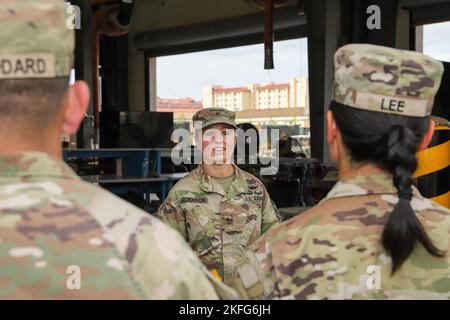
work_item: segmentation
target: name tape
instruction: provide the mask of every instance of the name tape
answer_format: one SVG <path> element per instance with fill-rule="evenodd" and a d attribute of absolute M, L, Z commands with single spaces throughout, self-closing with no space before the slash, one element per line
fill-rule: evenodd
<path fill-rule="evenodd" d="M 364 92 L 356 92 L 354 107 L 362 109 L 396 114 L 410 116 L 415 116 L 422 117 L 428 115 L 429 108 L 427 108 L 428 104 L 428 100 L 422 99 L 415 99 L 404 97 L 391 96 Z"/>
<path fill-rule="evenodd" d="M 28 54 L 16 54 L 4 55 L 0 54 L 0 79 L 14 79 L 37 78 L 53 78 L 56 76 L 55 69 L 55 58 L 53 54 L 47 53 L 30 53 Z"/>

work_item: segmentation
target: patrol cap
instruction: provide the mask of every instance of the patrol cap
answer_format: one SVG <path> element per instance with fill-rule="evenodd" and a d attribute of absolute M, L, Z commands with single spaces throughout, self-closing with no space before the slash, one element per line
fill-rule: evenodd
<path fill-rule="evenodd" d="M 408 116 L 422 117 L 430 115 L 436 93 L 440 85 L 443 72 L 443 67 L 442 63 L 428 56 L 418 52 L 408 51 L 367 44 L 349 44 L 338 49 L 334 56 L 335 70 L 335 81 L 332 99 L 347 106 L 365 110 Z"/>
<path fill-rule="evenodd" d="M 201 126 L 195 129 L 203 129 L 211 125 L 221 123 L 227 124 L 237 129 L 235 122 L 235 112 L 233 112 L 223 108 L 205 108 L 195 113 L 193 117 L 194 125 L 199 122 L 201 123 Z"/>
<path fill-rule="evenodd" d="M 75 44 L 74 28 L 70 26 L 71 21 L 70 14 L 69 4 L 62 0 L 1 0 L 0 13 L 0 79 L 17 79 L 52 78 L 69 75 L 73 64 L 73 56 Z"/>

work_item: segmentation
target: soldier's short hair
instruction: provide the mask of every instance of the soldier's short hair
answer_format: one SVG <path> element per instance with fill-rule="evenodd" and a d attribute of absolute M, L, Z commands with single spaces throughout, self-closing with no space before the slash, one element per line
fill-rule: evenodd
<path fill-rule="evenodd" d="M 15 121 L 19 120 L 23 123 L 31 125 L 45 125 L 52 121 L 61 106 L 69 85 L 69 76 L 62 76 L 57 78 L 45 79 L 6 79 L 0 80 L 0 123 L 6 121 Z"/>

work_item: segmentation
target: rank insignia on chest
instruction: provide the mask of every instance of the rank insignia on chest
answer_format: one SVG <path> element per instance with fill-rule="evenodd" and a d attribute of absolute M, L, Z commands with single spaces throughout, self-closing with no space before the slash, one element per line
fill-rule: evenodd
<path fill-rule="evenodd" d="M 254 190 L 258 188 L 258 184 L 256 179 L 247 179 L 247 185 L 250 190 Z"/>

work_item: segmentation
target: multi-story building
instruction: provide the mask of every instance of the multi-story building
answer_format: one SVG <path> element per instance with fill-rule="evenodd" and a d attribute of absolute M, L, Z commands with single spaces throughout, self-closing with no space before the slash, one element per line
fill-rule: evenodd
<path fill-rule="evenodd" d="M 293 78 L 288 83 L 276 84 L 272 83 L 264 84 L 249 84 L 244 87 L 224 88 L 221 86 L 208 86 L 203 89 L 203 97 L 202 101 L 203 107 L 220 107 L 235 111 L 239 122 L 251 122 L 257 125 L 271 124 L 272 125 L 297 125 L 305 128 L 309 128 L 309 111 L 308 82 L 308 78 Z"/>
<path fill-rule="evenodd" d="M 251 103 L 251 93 L 249 89 L 245 87 L 238 87 L 234 88 L 216 88 L 214 91 L 214 106 L 220 106 L 229 110 L 236 112 L 238 112 L 249 108 Z"/>
<path fill-rule="evenodd" d="M 157 107 L 156 111 L 161 112 L 174 112 L 174 122 L 191 122 L 194 114 L 202 108 L 202 103 L 191 98 L 171 99 L 164 99 L 157 97 Z"/>
<path fill-rule="evenodd" d="M 247 109 L 251 108 L 252 98 L 251 91 L 249 88 L 245 87 L 223 88 L 222 86 L 208 86 L 203 89 L 203 96 L 202 103 L 204 107 L 210 107 L 214 106 L 223 108 L 237 112 Z"/>
<path fill-rule="evenodd" d="M 257 91 L 255 105 L 257 110 L 270 109 L 277 109 L 288 108 L 290 107 L 289 94 L 290 88 L 289 84 L 266 84 L 257 88 Z"/>

